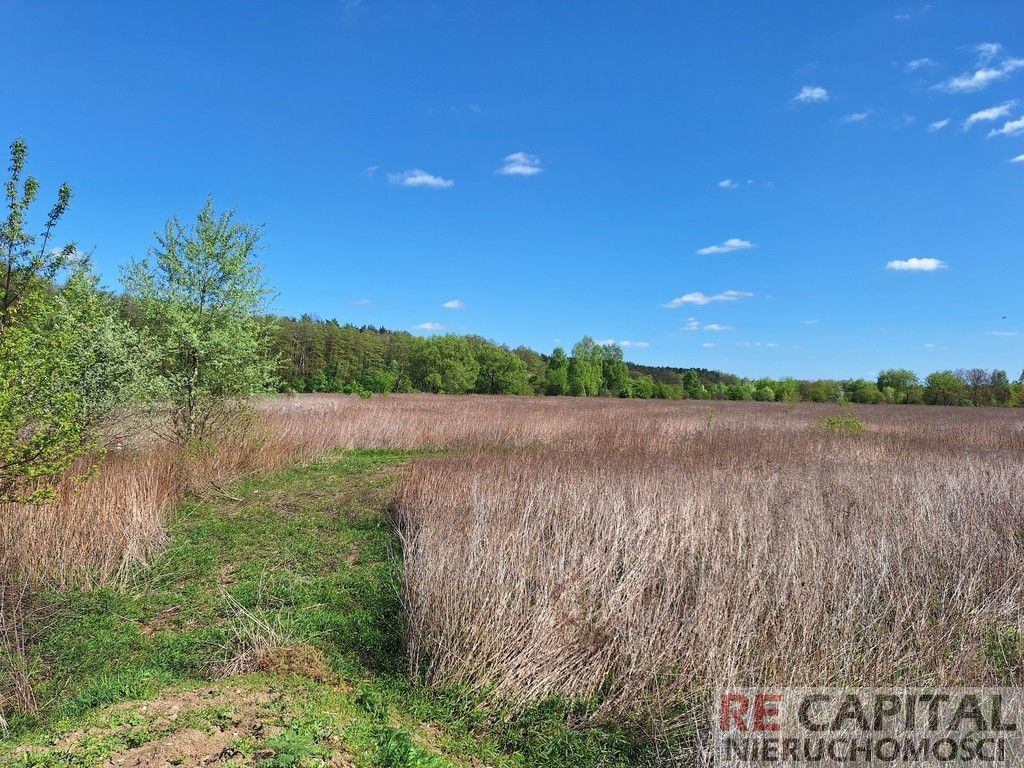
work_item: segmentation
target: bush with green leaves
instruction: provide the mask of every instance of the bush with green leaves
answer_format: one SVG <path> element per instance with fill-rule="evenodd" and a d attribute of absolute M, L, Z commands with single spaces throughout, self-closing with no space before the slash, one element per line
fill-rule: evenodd
<path fill-rule="evenodd" d="M 101 429 L 125 413 L 126 405 L 139 399 L 147 388 L 141 358 L 146 353 L 135 332 L 120 320 L 111 297 L 101 291 L 87 261 L 72 244 L 56 250 L 50 248 L 54 230 L 71 201 L 71 187 L 64 184 L 39 236 L 28 234 L 26 215 L 38 194 L 39 185 L 31 176 L 22 180 L 28 149 L 22 140 L 11 144 L 10 176 L 5 186 L 8 214 L 0 227 L 0 463 L 0 501 L 39 503 L 53 498 L 56 486 L 78 462 L 85 473 L 87 466 L 81 460 L 101 448 Z"/>
<path fill-rule="evenodd" d="M 830 416 L 823 419 L 821 425 L 824 429 L 838 435 L 849 435 L 862 433 L 865 429 L 864 422 L 851 411 L 846 412 Z"/>

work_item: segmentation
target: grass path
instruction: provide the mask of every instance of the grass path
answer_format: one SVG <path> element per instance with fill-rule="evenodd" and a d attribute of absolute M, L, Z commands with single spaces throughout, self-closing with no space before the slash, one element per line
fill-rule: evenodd
<path fill-rule="evenodd" d="M 382 509 L 408 453 L 353 450 L 308 466 L 235 483 L 228 498 L 182 503 L 170 523 L 170 547 L 151 569 L 134 574 L 125 587 L 46 595 L 46 619 L 32 629 L 31 675 L 41 707 L 37 717 L 11 720 L 11 734 L 0 745 L 0 765 L 33 766 L 181 765 L 354 766 L 397 768 L 405 766 L 633 766 L 643 762 L 642 749 L 620 730 L 577 730 L 569 726 L 582 707 L 553 701 L 514 717 L 502 717 L 473 696 L 457 692 L 433 693 L 406 678 L 398 588 L 401 572 L 400 551 Z"/>

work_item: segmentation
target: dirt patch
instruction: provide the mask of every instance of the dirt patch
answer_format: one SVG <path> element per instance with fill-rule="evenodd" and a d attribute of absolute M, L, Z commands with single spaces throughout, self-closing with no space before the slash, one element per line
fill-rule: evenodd
<path fill-rule="evenodd" d="M 104 767 L 123 766 L 213 766 L 232 764 L 244 765 L 237 751 L 230 745 L 243 735 L 243 731 L 186 729 L 169 734 L 165 737 L 128 751 L 104 763 Z"/>
<path fill-rule="evenodd" d="M 232 563 L 223 563 L 218 567 L 217 574 L 217 579 L 218 583 L 221 588 L 227 588 L 236 582 L 237 578 L 237 567 Z"/>
<path fill-rule="evenodd" d="M 237 747 L 244 742 L 262 742 L 282 734 L 282 713 L 288 710 L 289 701 L 282 691 L 272 687 L 254 689 L 227 686 L 204 688 L 173 693 L 156 700 L 115 705 L 101 715 L 101 721 L 108 724 L 78 729 L 65 735 L 44 750 L 51 755 L 56 753 L 71 760 L 84 757 L 90 746 L 104 739 L 139 744 L 98 760 L 95 764 L 110 768 L 126 766 L 167 767 L 250 765 L 274 754 L 272 750 L 262 749 L 255 755 L 243 755 Z M 309 672 L 315 665 L 315 661 L 298 652 L 296 658 L 278 659 L 282 667 L 304 665 Z M 331 765 L 346 767 L 354 765 L 348 754 L 339 751 L 332 755 Z M 39 747 L 22 747 L 14 753 L 15 759 L 38 751 Z"/>
<path fill-rule="evenodd" d="M 362 552 L 362 548 L 355 545 L 356 544 L 350 544 L 350 551 L 346 557 L 345 560 L 346 565 L 350 568 L 355 565 Z"/>
<path fill-rule="evenodd" d="M 237 654 L 231 659 L 216 666 L 216 671 L 223 677 L 233 677 L 258 673 L 267 673 L 285 677 L 296 676 L 307 678 L 316 682 L 334 684 L 338 682 L 337 677 L 331 670 L 326 658 L 320 650 L 307 643 L 290 644 L 282 642 L 277 638 L 258 637 L 254 643 Z"/>
<path fill-rule="evenodd" d="M 180 607 L 176 605 L 169 607 L 158 613 L 149 620 L 140 626 L 140 630 L 144 636 L 151 637 L 160 632 L 170 630 L 176 628 L 176 619 L 180 612 Z"/>
<path fill-rule="evenodd" d="M 296 645 L 275 647 L 263 653 L 257 662 L 257 670 L 282 676 L 297 675 L 324 683 L 336 683 L 336 678 L 322 652 L 308 644 L 304 643 Z"/>

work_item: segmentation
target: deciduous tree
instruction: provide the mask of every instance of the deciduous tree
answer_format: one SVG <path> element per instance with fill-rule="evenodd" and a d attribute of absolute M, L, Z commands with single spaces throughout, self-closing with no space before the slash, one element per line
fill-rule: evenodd
<path fill-rule="evenodd" d="M 137 304 L 148 339 L 155 353 L 153 375 L 172 438 L 181 443 L 203 442 L 245 408 L 249 398 L 273 387 L 276 364 L 269 352 L 269 324 L 265 317 L 265 304 L 271 292 L 262 279 L 262 268 L 255 259 L 262 229 L 235 220 L 234 212 L 217 213 L 210 198 L 190 226 L 171 218 L 146 257 L 126 268 L 123 279 L 128 296 Z"/>
<path fill-rule="evenodd" d="M 936 405 L 967 405 L 970 401 L 969 394 L 966 384 L 952 371 L 943 371 L 930 374 L 926 379 L 925 398 L 926 403 Z"/>
<path fill-rule="evenodd" d="M 63 183 L 39 237 L 27 233 L 26 213 L 38 194 L 38 184 L 31 176 L 22 180 L 28 149 L 20 139 L 12 144 L 10 174 L 6 187 L 8 215 L 0 228 L 0 252 L 4 261 L 0 275 L 0 501 L 43 502 L 53 497 L 55 487 L 77 463 L 84 472 L 89 465 L 81 459 L 89 454 L 95 458 L 101 445 L 101 432 L 144 387 L 139 361 L 146 352 L 134 332 L 119 319 L 112 299 L 101 292 L 85 258 L 78 255 L 73 245 L 51 251 L 53 231 L 71 200 L 71 187 Z"/>

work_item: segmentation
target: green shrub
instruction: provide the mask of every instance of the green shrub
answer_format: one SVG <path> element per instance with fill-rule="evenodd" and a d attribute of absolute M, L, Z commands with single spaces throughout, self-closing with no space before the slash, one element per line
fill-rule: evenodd
<path fill-rule="evenodd" d="M 821 426 L 828 431 L 838 435 L 857 434 L 862 433 L 865 429 L 864 423 L 852 411 L 827 417 L 821 421 Z"/>

